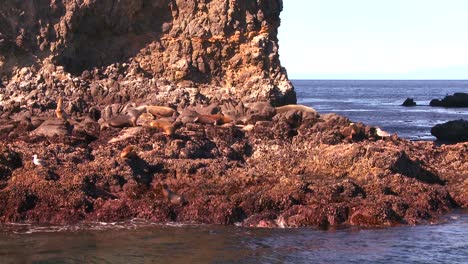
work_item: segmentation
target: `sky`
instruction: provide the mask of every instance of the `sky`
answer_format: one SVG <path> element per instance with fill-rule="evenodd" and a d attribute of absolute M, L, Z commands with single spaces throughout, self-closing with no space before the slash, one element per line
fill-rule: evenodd
<path fill-rule="evenodd" d="M 283 0 L 283 9 L 279 31 L 280 58 L 282 65 L 287 68 L 289 79 L 468 79 L 468 0 Z"/>

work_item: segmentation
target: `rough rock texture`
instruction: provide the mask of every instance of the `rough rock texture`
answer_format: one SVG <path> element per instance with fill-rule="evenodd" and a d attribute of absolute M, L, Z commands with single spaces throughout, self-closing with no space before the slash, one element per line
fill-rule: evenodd
<path fill-rule="evenodd" d="M 276 34 L 282 4 L 280 0 L 263 1 L 123 0 L 51 0 L 33 1 L 5 0 L 0 7 L 0 187 L 0 222 L 20 222 L 71 223 L 79 221 L 114 221 L 139 217 L 159 222 L 176 221 L 194 223 L 237 224 L 248 226 L 273 227 L 319 226 L 323 227 L 343 225 L 374 226 L 420 223 L 433 220 L 454 208 L 468 207 L 468 143 L 440 147 L 431 142 L 410 142 L 394 136 L 380 138 L 378 129 L 335 115 L 321 115 L 312 109 L 302 106 L 272 107 L 296 101 L 294 91 L 279 63 Z M 31 158 L 36 153 L 48 166 L 34 165 Z M 157 106 L 169 106 L 173 110 L 161 109 Z"/>
<path fill-rule="evenodd" d="M 280 22 L 279 15 L 282 9 L 282 0 L 251 0 L 241 1 L 219 0 L 62 0 L 26 1 L 6 0 L 0 6 L 0 57 L 1 93 L 0 104 L 8 108 L 16 102 L 21 106 L 35 103 L 45 108 L 50 101 L 50 97 L 59 95 L 82 97 L 86 102 L 95 101 L 106 103 L 112 101 L 125 102 L 142 98 L 149 99 L 154 103 L 175 104 L 185 101 L 236 98 L 245 101 L 270 101 L 275 105 L 296 102 L 294 90 L 279 62 L 277 32 Z M 44 99 L 38 92 L 47 90 Z"/>
<path fill-rule="evenodd" d="M 178 127 L 171 136 L 147 127 L 107 128 L 94 137 L 87 137 L 81 126 L 76 126 L 66 135 L 32 135 L 19 126 L 12 131 L 18 135 L 15 140 L 5 139 L 1 146 L 0 161 L 2 173 L 0 180 L 0 222 L 32 221 L 37 222 L 70 223 L 80 221 L 115 221 L 137 217 L 159 222 L 177 221 L 191 223 L 238 224 L 246 226 L 275 227 L 315 226 L 324 228 L 341 225 L 378 226 L 422 223 L 433 220 L 454 208 L 468 206 L 468 144 L 436 146 L 433 142 L 411 142 L 396 137 L 382 138 L 376 135 L 375 128 L 352 123 L 346 118 L 332 114 L 323 116 L 292 110 L 254 121 L 260 115 L 252 114 L 246 125 L 225 124 L 221 125 L 188 122 Z M 31 162 L 33 153 L 48 162 L 48 167 L 36 166 Z M 214 111 L 212 107 L 207 107 L 203 111 Z M 222 105 L 220 109 L 233 109 Z M 254 107 L 243 111 L 251 112 Z"/>
<path fill-rule="evenodd" d="M 435 136 L 438 140 L 450 142 L 464 142 L 468 141 L 468 121 L 461 119 L 459 120 L 455 120 L 434 126 L 431 130 L 431 134 Z"/>

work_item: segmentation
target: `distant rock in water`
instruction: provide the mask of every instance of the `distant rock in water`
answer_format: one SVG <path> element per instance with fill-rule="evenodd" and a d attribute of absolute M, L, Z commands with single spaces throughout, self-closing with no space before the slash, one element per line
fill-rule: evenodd
<path fill-rule="evenodd" d="M 403 102 L 402 106 L 409 107 L 415 106 L 417 105 L 413 98 L 408 98 Z"/>
<path fill-rule="evenodd" d="M 445 98 L 441 100 L 439 99 L 435 99 L 431 100 L 430 105 L 430 106 L 441 107 L 468 107 L 468 94 L 466 93 L 455 93 L 452 95 L 445 96 Z"/>
<path fill-rule="evenodd" d="M 468 121 L 461 119 L 447 122 L 443 124 L 439 124 L 435 126 L 431 129 L 431 134 L 435 136 L 439 140 L 453 142 L 464 142 L 468 141 Z"/>

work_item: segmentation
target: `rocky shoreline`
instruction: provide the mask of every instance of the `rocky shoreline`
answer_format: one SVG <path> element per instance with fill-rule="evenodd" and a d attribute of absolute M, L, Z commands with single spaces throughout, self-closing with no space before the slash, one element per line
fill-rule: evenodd
<path fill-rule="evenodd" d="M 431 142 L 411 142 L 394 136 L 381 138 L 373 127 L 352 123 L 344 117 L 332 114 L 323 115 L 300 108 L 282 112 L 266 103 L 256 103 L 246 106 L 230 103 L 226 105 L 195 106 L 187 108 L 201 116 L 247 113 L 226 124 L 209 123 L 188 118 L 184 113 L 163 119 L 171 123 L 184 120 L 169 136 L 165 131 L 143 126 L 92 130 L 92 136 L 67 120 L 65 125 L 78 128 L 62 135 L 44 136 L 24 129 L 20 125 L 13 131 L 19 136 L 15 139 L 4 138 L 1 149 L 0 222 L 72 223 L 83 221 L 115 221 L 133 218 L 143 218 L 158 222 L 175 221 L 189 223 L 232 224 L 262 227 L 337 226 L 341 225 L 372 226 L 415 224 L 435 219 L 455 208 L 466 208 L 468 204 L 467 186 L 468 158 L 468 143 L 438 146 Z M 45 167 L 34 165 L 31 158 L 35 153 L 49 164 Z M 131 144 L 133 155 L 125 155 L 121 152 Z M 53 116 L 46 120 L 61 120 Z"/>
<path fill-rule="evenodd" d="M 468 143 L 438 146 L 432 142 L 412 142 L 334 114 L 320 114 L 307 107 L 294 105 L 297 96 L 279 60 L 277 32 L 283 1 L 182 1 L 164 0 L 46 1 L 33 5 L 26 1 L 6 0 L 0 10 L 0 222 L 73 223 L 84 221 L 116 221 L 139 218 L 161 223 L 168 222 L 223 224 L 261 227 L 340 226 L 382 226 L 423 223 L 434 220 L 455 208 L 468 208 Z"/>

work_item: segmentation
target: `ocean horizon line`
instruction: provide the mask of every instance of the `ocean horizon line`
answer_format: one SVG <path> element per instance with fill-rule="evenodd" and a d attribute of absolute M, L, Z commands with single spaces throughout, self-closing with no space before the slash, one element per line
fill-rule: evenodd
<path fill-rule="evenodd" d="M 308 79 L 302 78 L 290 78 L 290 81 L 441 81 L 439 82 L 448 81 L 468 81 L 468 79 L 325 79 L 319 78 L 321 79 L 312 78 Z"/>

